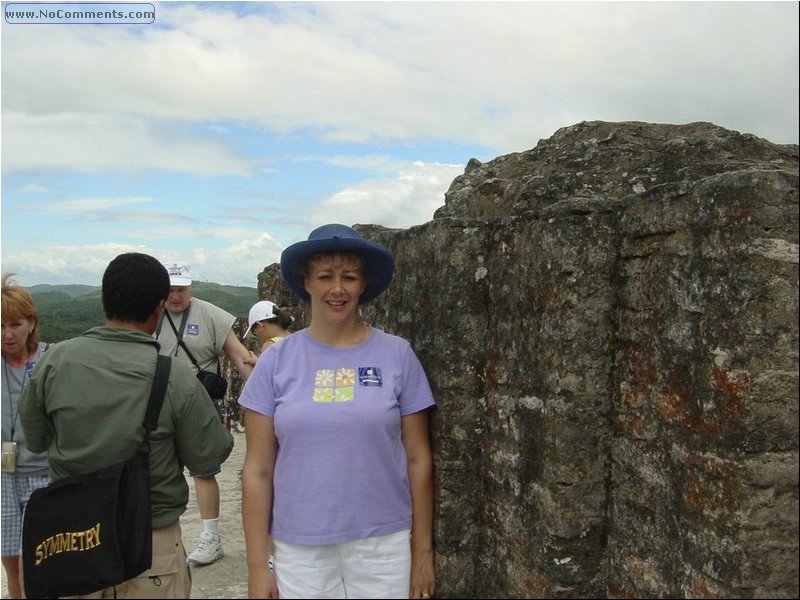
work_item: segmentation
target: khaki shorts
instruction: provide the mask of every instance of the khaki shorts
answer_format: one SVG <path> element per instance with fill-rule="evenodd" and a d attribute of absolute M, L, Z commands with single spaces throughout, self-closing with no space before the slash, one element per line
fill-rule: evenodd
<path fill-rule="evenodd" d="M 99 599 L 111 598 L 126 599 L 190 598 L 191 588 L 191 579 L 179 521 L 173 524 L 153 531 L 153 555 L 151 568 L 140 575 L 119 585 L 106 588 L 88 595 L 73 597 L 76 598 Z"/>

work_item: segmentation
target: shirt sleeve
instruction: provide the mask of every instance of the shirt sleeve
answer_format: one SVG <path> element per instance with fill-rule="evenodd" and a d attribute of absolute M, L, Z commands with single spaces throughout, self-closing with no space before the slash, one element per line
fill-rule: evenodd
<path fill-rule="evenodd" d="M 274 417 L 275 409 L 275 398 L 272 380 L 275 364 L 275 360 L 278 354 L 271 348 L 260 356 L 252 373 L 245 383 L 241 394 L 238 400 L 239 405 L 269 417 Z"/>
<path fill-rule="evenodd" d="M 48 450 L 53 438 L 53 427 L 46 413 L 43 396 L 40 392 L 48 368 L 40 364 L 26 386 L 20 399 L 19 409 L 19 417 L 25 438 L 25 444 L 30 451 L 38 453 Z"/>
<path fill-rule="evenodd" d="M 233 436 L 222 423 L 211 399 L 196 377 L 190 377 L 187 384 L 182 384 L 180 393 L 187 393 L 189 397 L 185 397 L 176 430 L 176 443 L 181 462 L 192 471 L 204 471 L 221 464 L 227 459 L 233 448 Z"/>
<path fill-rule="evenodd" d="M 212 310 L 212 318 L 214 330 L 214 344 L 217 357 L 222 354 L 225 341 L 229 332 L 232 328 L 236 320 L 234 316 L 223 309 L 211 304 Z"/>
<path fill-rule="evenodd" d="M 401 358 L 402 370 L 402 387 L 399 399 L 400 405 L 400 415 L 405 416 L 426 409 L 436 404 L 435 400 L 426 375 L 420 362 L 410 345 L 406 342 L 403 347 Z"/>

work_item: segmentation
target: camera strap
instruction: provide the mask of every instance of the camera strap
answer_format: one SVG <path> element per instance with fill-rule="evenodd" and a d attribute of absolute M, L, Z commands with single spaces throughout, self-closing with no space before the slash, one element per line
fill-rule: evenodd
<path fill-rule="evenodd" d="M 195 367 L 198 371 L 198 372 L 202 370 L 197 361 L 183 340 L 183 335 L 186 325 L 191 307 L 191 303 L 184 312 L 183 312 L 180 325 L 180 330 L 177 329 L 168 310 L 165 309 L 163 314 L 165 315 L 176 337 L 178 345 L 183 348 L 183 349 Z M 217 361 L 217 374 L 220 375 L 220 366 L 218 358 Z"/>

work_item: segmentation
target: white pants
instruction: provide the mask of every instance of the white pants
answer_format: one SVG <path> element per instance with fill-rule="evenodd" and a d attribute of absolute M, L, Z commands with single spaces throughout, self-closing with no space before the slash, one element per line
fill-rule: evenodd
<path fill-rule="evenodd" d="M 315 546 L 290 544 L 275 540 L 275 573 L 280 599 L 324 598 L 329 599 L 400 599 L 409 597 L 411 556 L 410 551 L 410 529 L 384 536 L 374 537 L 336 544 Z"/>

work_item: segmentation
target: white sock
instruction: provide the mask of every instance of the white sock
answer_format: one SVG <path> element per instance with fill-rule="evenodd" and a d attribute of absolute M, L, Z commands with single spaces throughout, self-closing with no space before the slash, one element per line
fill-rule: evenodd
<path fill-rule="evenodd" d="M 203 529 L 203 533 L 208 533 L 216 537 L 220 536 L 219 535 L 219 518 L 215 518 L 211 519 L 202 519 Z"/>

